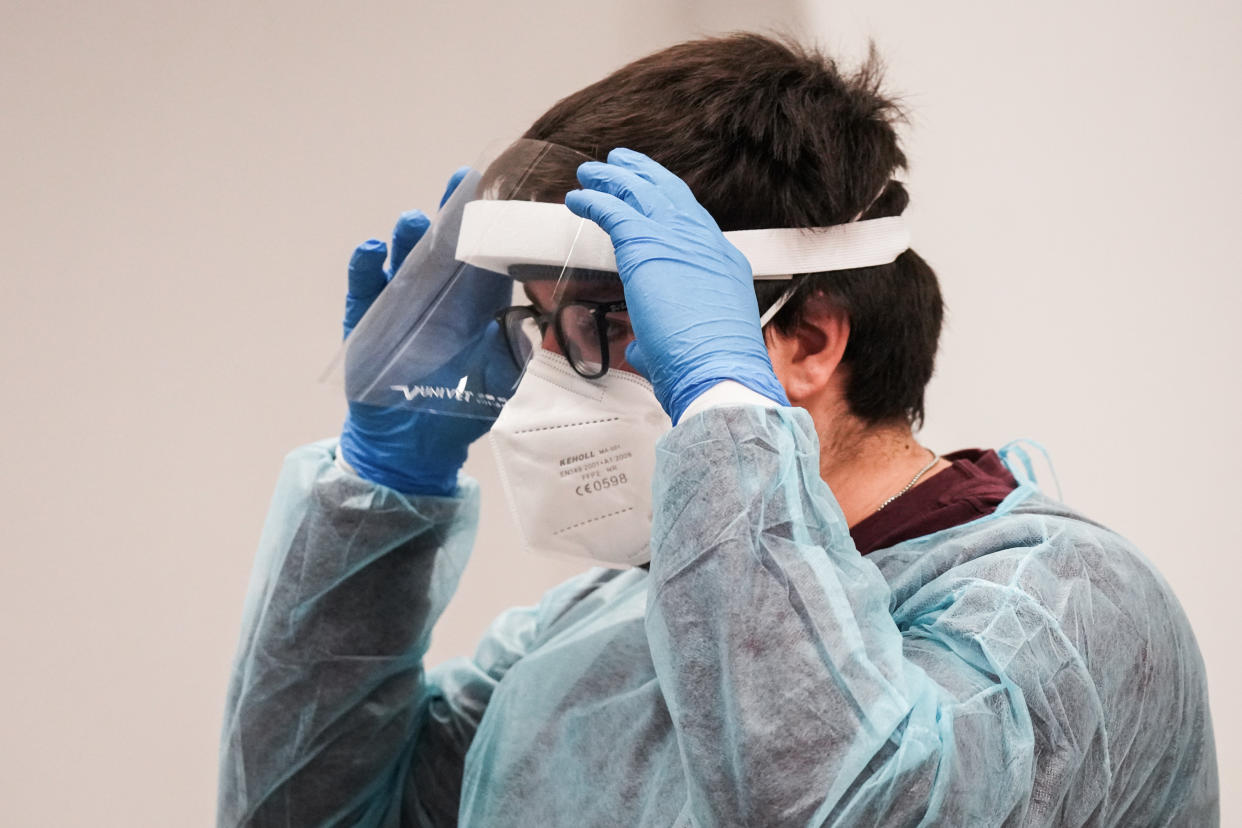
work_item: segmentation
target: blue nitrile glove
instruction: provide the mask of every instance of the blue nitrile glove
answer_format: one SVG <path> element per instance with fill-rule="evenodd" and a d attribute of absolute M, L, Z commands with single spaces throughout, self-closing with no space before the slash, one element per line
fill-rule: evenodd
<path fill-rule="evenodd" d="M 490 423 L 482 420 L 439 415 L 398 407 L 383 407 L 351 400 L 338 447 L 344 460 L 363 478 L 407 494 L 451 496 L 457 489 L 457 473 L 466 460 L 468 445 L 488 430 Z M 385 243 L 372 239 L 358 246 L 350 260 L 344 331 L 347 338 L 399 269 L 403 261 L 430 226 L 430 221 L 421 211 L 403 212 L 394 229 L 390 257 Z M 500 366 L 511 364 L 497 325 L 486 311 L 485 302 L 475 309 L 480 316 L 473 328 L 477 335 L 461 343 L 463 360 L 480 348 L 496 349 L 499 357 L 494 361 Z M 442 207 L 469 169 L 463 167 L 452 176 L 441 202 Z M 443 369 L 455 379 L 458 372 L 451 364 Z M 384 267 L 386 256 L 390 267 Z"/>
<path fill-rule="evenodd" d="M 701 394 L 724 380 L 733 380 L 783 405 L 790 405 L 784 390 L 777 380 L 763 338 L 750 266 L 745 257 L 726 239 L 715 222 L 682 180 L 642 153 L 618 147 L 608 154 L 608 163 L 586 162 L 577 171 L 583 189 L 569 192 L 565 203 L 572 212 L 597 224 L 611 236 L 635 339 L 626 350 L 626 360 L 650 381 L 664 409 L 676 424 L 687 407 Z"/>

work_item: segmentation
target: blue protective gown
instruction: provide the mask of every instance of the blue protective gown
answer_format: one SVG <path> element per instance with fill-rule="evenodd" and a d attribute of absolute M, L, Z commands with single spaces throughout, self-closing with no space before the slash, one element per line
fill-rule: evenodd
<path fill-rule="evenodd" d="M 651 570 L 591 570 L 548 592 L 538 606 L 511 610 L 498 617 L 474 654 L 425 670 L 421 657 L 471 551 L 477 515 L 477 490 L 467 480 L 456 498 L 408 498 L 339 471 L 329 442 L 297 450 L 288 459 L 271 508 L 248 598 L 224 729 L 219 820 L 222 825 L 696 826 L 861 825 L 1217 825 L 1218 785 L 1204 669 L 1191 629 L 1167 584 L 1129 542 L 1039 493 L 1028 477 L 990 516 L 861 557 L 819 468 L 818 446 L 809 416 L 801 410 L 741 406 L 709 410 L 684 421 L 658 447 Z"/>

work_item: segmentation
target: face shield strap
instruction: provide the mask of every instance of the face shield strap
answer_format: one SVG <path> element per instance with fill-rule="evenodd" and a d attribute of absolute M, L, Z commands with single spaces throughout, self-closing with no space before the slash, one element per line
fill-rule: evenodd
<path fill-rule="evenodd" d="M 457 260 L 501 274 L 530 273 L 534 267 L 617 273 L 612 241 L 598 225 L 573 215 L 563 204 L 528 201 L 479 201 L 465 205 L 457 247 Z M 819 228 L 781 228 L 728 231 L 723 235 L 749 259 L 754 279 L 789 279 L 792 275 L 853 269 L 890 263 L 910 245 L 910 233 L 902 215 L 854 222 Z"/>
<path fill-rule="evenodd" d="M 760 317 L 760 328 L 764 329 L 793 297 L 801 282 L 793 282 Z M 887 190 L 890 183 L 886 181 L 869 203 L 850 220 L 851 225 L 856 224 L 879 200 Z M 907 250 L 909 245 L 909 230 L 905 228 L 905 244 Z M 885 264 L 889 262 L 879 262 L 876 264 Z M 862 267 L 876 265 L 858 265 Z M 795 274 L 791 274 L 791 281 Z"/>
<path fill-rule="evenodd" d="M 760 317 L 760 329 L 765 328 L 780 311 L 792 298 L 795 294 L 800 282 L 794 281 L 790 285 L 780 296 Z"/>

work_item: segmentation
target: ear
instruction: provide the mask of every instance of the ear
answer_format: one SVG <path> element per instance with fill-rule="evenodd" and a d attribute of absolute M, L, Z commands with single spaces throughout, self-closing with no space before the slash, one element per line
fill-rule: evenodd
<path fill-rule="evenodd" d="M 844 354 L 850 331 L 849 317 L 842 307 L 824 297 L 819 296 L 810 299 L 804 309 L 802 323 L 788 335 L 784 335 L 771 328 L 765 331 L 765 339 L 777 377 L 793 404 L 798 405 L 821 396 L 841 379 L 840 364 Z"/>

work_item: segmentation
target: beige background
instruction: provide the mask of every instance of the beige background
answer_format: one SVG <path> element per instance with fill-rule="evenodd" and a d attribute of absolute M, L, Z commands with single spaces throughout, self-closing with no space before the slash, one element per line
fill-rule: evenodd
<path fill-rule="evenodd" d="M 631 58 L 699 32 L 777 25 L 855 56 L 874 35 L 913 114 L 909 135 L 917 247 L 940 272 L 951 309 L 925 440 L 940 451 L 1034 436 L 1051 449 L 1067 500 L 1138 541 L 1172 583 L 1198 631 L 1212 684 L 1222 781 L 1242 776 L 1237 656 L 1239 411 L 1239 158 L 1242 18 L 1235 2 L 1145 3 L 826 3 L 600 2 L 304 4 L 287 1 L 199 3 L 5 3 L 0 37 L 0 222 L 3 456 L 0 681 L 0 823 L 8 825 L 208 825 L 213 819 L 217 729 L 251 556 L 282 454 L 297 444 L 337 431 L 344 406 L 314 379 L 336 349 L 346 260 L 356 241 L 386 234 L 401 208 L 433 205 L 446 175 L 496 140 L 513 137 L 551 102 Z M 531 601 L 574 568 L 518 555 L 485 449 L 469 465 L 488 487 L 480 542 L 459 594 L 437 630 L 431 660 L 466 652 L 491 617 L 508 604 Z M 1224 825 L 1242 821 L 1242 806 L 1225 782 Z"/>

